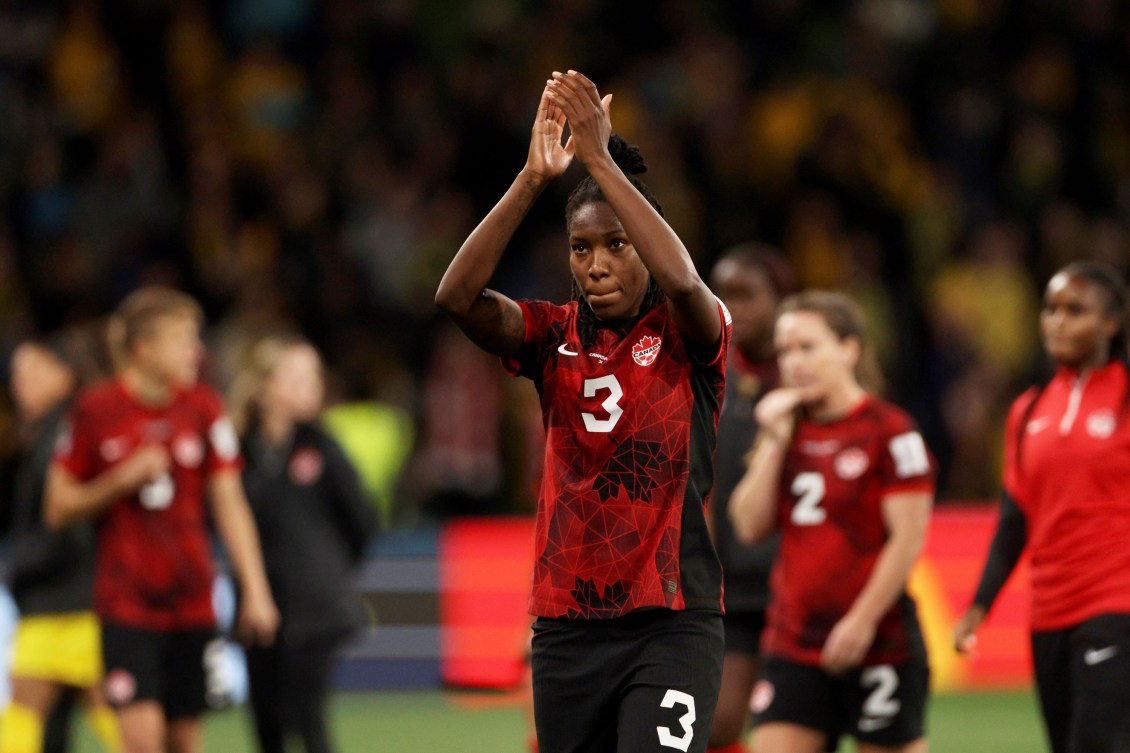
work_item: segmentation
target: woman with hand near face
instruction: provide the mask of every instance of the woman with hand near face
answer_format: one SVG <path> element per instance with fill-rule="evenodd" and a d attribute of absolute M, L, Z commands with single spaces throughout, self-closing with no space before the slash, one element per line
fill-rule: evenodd
<path fill-rule="evenodd" d="M 929 670 L 914 603 L 906 593 L 906 580 L 923 544 L 934 493 L 933 461 L 908 415 L 868 391 L 874 365 L 858 308 L 842 294 L 813 291 L 787 297 L 778 310 L 775 339 L 782 386 L 766 395 L 754 410 L 760 428 L 747 471 L 730 498 L 730 516 L 738 539 L 752 543 L 780 530 L 780 548 L 770 578 L 772 594 L 761 644 L 762 678 L 754 689 L 753 704 L 758 716 L 753 748 L 760 753 L 814 753 L 835 748 L 841 733 L 854 736 L 862 753 L 924 753 L 924 720 Z"/>

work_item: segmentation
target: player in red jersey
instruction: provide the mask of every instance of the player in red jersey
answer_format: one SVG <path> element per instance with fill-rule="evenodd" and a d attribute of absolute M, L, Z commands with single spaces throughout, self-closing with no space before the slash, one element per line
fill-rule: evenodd
<path fill-rule="evenodd" d="M 633 174 L 644 170 L 638 151 L 610 133 L 609 102 L 583 74 L 555 72 L 542 95 L 525 166 L 508 191 L 464 243 L 443 277 L 436 299 L 475 343 L 502 357 L 509 372 L 532 378 L 539 391 L 547 436 L 544 478 L 538 504 L 531 611 L 536 617 L 532 649 L 535 719 L 541 753 L 663 750 L 704 751 L 718 690 L 722 660 L 721 570 L 708 535 L 704 510 L 711 488 L 716 423 L 723 395 L 730 326 L 725 309 L 701 280 L 683 244 L 667 224 L 650 192 Z M 567 201 L 566 216 L 574 299 L 563 307 L 542 301 L 514 301 L 486 287 L 509 240 L 541 191 L 567 168 L 575 156 L 589 171 Z M 573 135 L 563 147 L 561 139 L 567 121 Z"/>
<path fill-rule="evenodd" d="M 758 716 L 754 747 L 760 753 L 812 753 L 835 749 L 840 734 L 854 735 L 863 753 L 886 751 L 917 753 L 926 750 L 923 726 L 928 677 L 925 649 L 912 600 L 904 592 L 908 575 L 924 541 L 934 490 L 932 461 L 920 435 L 905 412 L 867 392 L 866 369 L 873 366 L 858 308 L 841 294 L 813 291 L 786 298 L 779 310 L 774 334 L 783 386 L 765 396 L 755 409 L 760 429 L 747 472 L 730 499 L 730 514 L 739 540 L 756 541 L 778 528 L 782 539 L 771 577 L 772 599 L 762 643 L 763 675 L 753 694 Z"/>
<path fill-rule="evenodd" d="M 1126 287 L 1113 269 L 1085 260 L 1067 265 L 1052 277 L 1046 287 L 1040 325 L 1045 351 L 1056 366 L 1051 380 L 1025 391 L 1012 405 L 1006 424 L 1003 490 L 999 522 L 974 600 L 954 630 L 957 651 L 967 654 L 974 648 L 976 633 L 1026 545 L 1031 556 L 1031 639 L 1036 681 L 1050 746 L 1054 753 L 1111 753 L 1130 750 L 1130 547 L 1130 379 L 1127 372 Z"/>
<path fill-rule="evenodd" d="M 268 588 L 254 524 L 241 486 L 238 441 L 216 392 L 195 382 L 202 352 L 199 333 L 202 316 L 197 302 L 180 292 L 147 287 L 131 294 L 120 305 L 114 318 L 121 361 L 118 378 L 79 394 L 69 419 L 70 429 L 59 443 L 47 483 L 44 514 L 48 525 L 62 528 L 73 521 L 96 517 L 98 533 L 94 607 L 101 621 L 106 696 L 117 712 L 125 753 L 193 753 L 199 749 L 199 716 L 205 708 L 204 649 L 215 633 L 210 524 L 214 524 L 230 556 L 241 592 L 240 628 L 249 640 L 271 641 L 279 618 Z"/>

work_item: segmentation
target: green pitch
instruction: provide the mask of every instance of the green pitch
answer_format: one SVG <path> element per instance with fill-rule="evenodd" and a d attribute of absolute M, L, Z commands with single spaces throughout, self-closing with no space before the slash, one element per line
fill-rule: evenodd
<path fill-rule="evenodd" d="M 525 753 L 525 716 L 520 702 L 515 695 L 461 692 L 401 692 L 393 693 L 348 693 L 338 695 L 330 711 L 340 753 Z M 935 696 L 932 702 L 929 733 L 931 753 L 1039 753 L 1046 750 L 1033 693 L 985 693 Z M 244 708 L 209 715 L 206 720 L 205 750 L 209 753 L 257 753 Z M 97 753 L 98 749 L 79 724 L 77 753 Z M 840 751 L 854 750 L 853 744 L 841 743 Z"/>

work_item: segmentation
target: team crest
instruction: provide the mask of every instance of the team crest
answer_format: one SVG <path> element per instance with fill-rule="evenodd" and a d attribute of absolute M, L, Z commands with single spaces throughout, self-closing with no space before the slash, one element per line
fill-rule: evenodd
<path fill-rule="evenodd" d="M 1090 414 L 1086 422 L 1086 430 L 1090 436 L 1099 439 L 1104 439 L 1110 437 L 1113 433 L 1116 427 L 1117 423 L 1115 415 L 1109 409 L 1103 409 Z"/>
<path fill-rule="evenodd" d="M 857 447 L 849 447 L 840 452 L 833 461 L 836 473 L 842 480 L 853 480 L 859 478 L 867 469 L 869 465 L 869 458 L 865 451 Z"/>
<path fill-rule="evenodd" d="M 632 356 L 634 361 L 641 366 L 648 366 L 655 362 L 660 351 L 661 345 L 661 338 L 650 335 L 644 335 L 632 348 Z"/>
<path fill-rule="evenodd" d="M 771 704 L 775 694 L 775 690 L 773 684 L 767 680 L 761 679 L 755 686 L 750 697 L 750 711 L 755 714 L 760 714 L 767 710 Z"/>
<path fill-rule="evenodd" d="M 324 470 L 324 460 L 321 454 L 316 449 L 308 448 L 296 451 L 289 462 L 288 473 L 293 483 L 300 486 L 310 486 L 317 482 Z"/>
<path fill-rule="evenodd" d="M 106 439 L 100 443 L 99 451 L 104 461 L 108 463 L 115 463 L 123 458 L 130 449 L 130 439 L 125 436 L 119 436 Z"/>
<path fill-rule="evenodd" d="M 175 438 L 172 448 L 173 457 L 180 466 L 191 469 L 199 467 L 203 459 L 204 453 L 203 443 L 197 435 L 185 434 Z"/>

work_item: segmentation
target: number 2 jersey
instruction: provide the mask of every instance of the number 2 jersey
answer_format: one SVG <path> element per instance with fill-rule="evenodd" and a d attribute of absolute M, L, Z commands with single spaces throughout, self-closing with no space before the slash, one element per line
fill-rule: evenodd
<path fill-rule="evenodd" d="M 933 464 L 923 440 L 904 411 L 870 395 L 842 418 L 824 424 L 801 419 L 785 457 L 779 490 L 777 526 L 781 532 L 780 549 L 770 578 L 772 596 L 761 646 L 762 653 L 813 666 L 818 665 L 821 651 L 834 625 L 847 613 L 867 582 L 888 536 L 881 509 L 883 497 L 902 492 L 934 492 Z M 876 637 L 863 666 L 904 662 L 923 645 L 914 603 L 904 592 L 877 626 Z"/>
<path fill-rule="evenodd" d="M 224 413 L 220 396 L 207 386 L 195 385 L 177 393 L 170 404 L 156 409 L 137 402 L 119 379 L 85 390 L 76 401 L 66 429 L 56 449 L 56 461 L 80 482 L 88 482 L 133 453 L 141 444 L 163 444 L 170 455 L 170 474 L 111 504 L 97 520 L 98 540 L 94 598 L 95 610 L 104 622 L 151 631 L 187 630 L 213 627 L 212 593 L 214 574 L 208 513 L 205 502 L 207 478 L 225 469 L 238 473 L 241 466 L 238 439 Z"/>
<path fill-rule="evenodd" d="M 644 314 L 626 333 L 599 327 L 592 347 L 582 347 L 577 331 L 577 301 L 561 306 L 541 301 L 519 301 L 526 327 L 524 341 L 515 354 L 502 362 L 510 374 L 532 378 L 540 396 L 546 438 L 545 466 L 536 519 L 534 575 L 529 608 L 534 616 L 591 619 L 615 618 L 644 607 L 721 610 L 721 569 L 706 527 L 705 508 L 712 486 L 717 422 L 725 388 L 725 360 L 732 329 L 728 312 L 718 303 L 722 334 L 717 344 L 702 349 L 684 342 L 664 303 Z"/>

